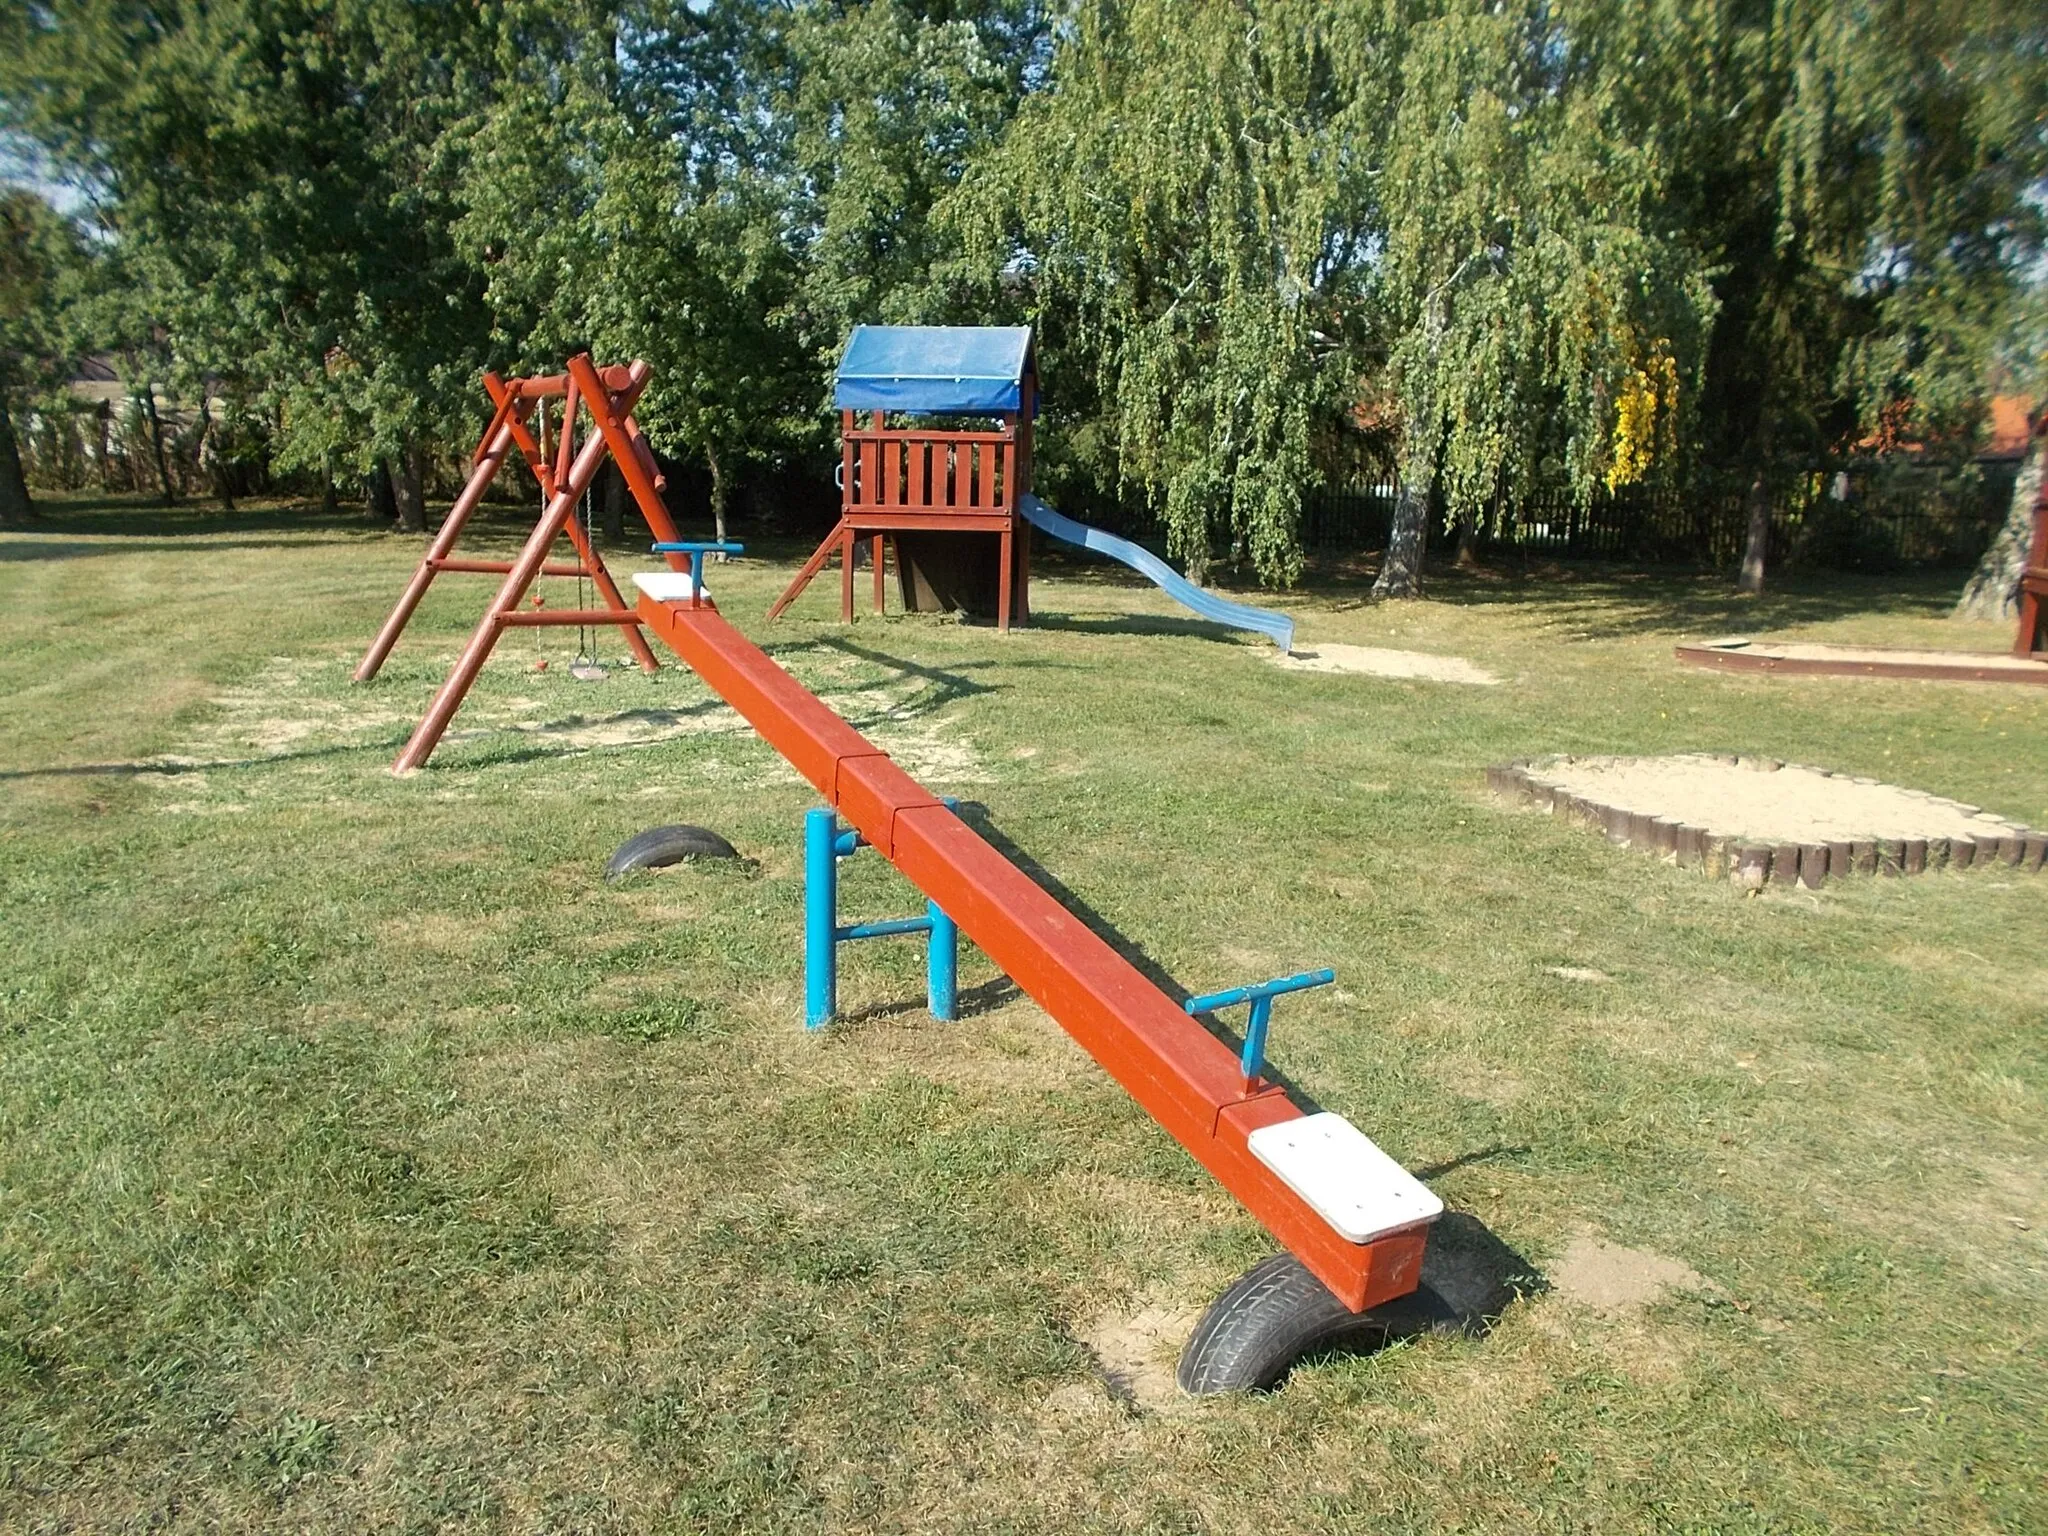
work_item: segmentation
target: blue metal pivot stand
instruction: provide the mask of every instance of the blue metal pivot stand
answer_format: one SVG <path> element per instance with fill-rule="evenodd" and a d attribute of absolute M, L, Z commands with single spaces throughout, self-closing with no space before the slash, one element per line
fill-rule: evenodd
<path fill-rule="evenodd" d="M 857 830 L 841 829 L 833 809 L 822 807 L 808 811 L 805 820 L 805 964 L 806 1028 L 815 1030 L 829 1023 L 836 1013 L 837 946 L 848 941 L 923 933 L 927 935 L 928 1008 L 935 1020 L 951 1021 L 957 1016 L 957 925 L 934 903 L 927 901 L 927 915 L 840 926 L 837 915 L 837 862 L 864 846 Z"/>
<path fill-rule="evenodd" d="M 1190 998 L 1182 1006 L 1189 1015 L 1200 1015 L 1242 1003 L 1250 1003 L 1249 1016 L 1241 1053 L 1241 1064 L 1247 1085 L 1258 1078 L 1263 1070 L 1266 1044 L 1274 998 L 1284 994 L 1329 984 L 1334 981 L 1334 971 L 1326 968 L 1236 989 Z"/>

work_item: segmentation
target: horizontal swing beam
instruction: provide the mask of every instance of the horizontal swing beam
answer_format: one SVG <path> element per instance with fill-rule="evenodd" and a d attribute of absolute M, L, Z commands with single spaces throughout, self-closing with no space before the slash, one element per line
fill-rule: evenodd
<path fill-rule="evenodd" d="M 506 575 L 514 568 L 511 561 L 469 559 L 465 558 L 435 558 L 430 556 L 426 563 L 439 572 Z M 594 573 L 587 568 L 562 562 L 552 562 L 542 566 L 537 575 L 552 577 L 591 577 Z"/>
<path fill-rule="evenodd" d="M 634 610 L 588 609 L 576 610 L 516 609 L 496 614 L 498 621 L 508 626 L 527 627 L 605 625 L 632 626 L 640 622 Z"/>

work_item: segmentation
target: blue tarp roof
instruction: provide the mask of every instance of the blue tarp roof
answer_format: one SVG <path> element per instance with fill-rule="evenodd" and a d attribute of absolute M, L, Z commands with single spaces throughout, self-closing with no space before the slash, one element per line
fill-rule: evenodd
<path fill-rule="evenodd" d="M 853 330 L 835 378 L 835 405 L 842 409 L 864 409 L 943 414 L 987 414 L 1020 410 L 1022 379 L 1032 368 L 1030 327 L 942 327 L 861 325 Z"/>

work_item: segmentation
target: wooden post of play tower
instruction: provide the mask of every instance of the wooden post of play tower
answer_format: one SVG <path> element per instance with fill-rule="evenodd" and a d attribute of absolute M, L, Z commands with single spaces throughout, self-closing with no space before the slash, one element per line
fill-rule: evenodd
<path fill-rule="evenodd" d="M 853 621 L 856 560 L 862 543 L 868 546 L 875 611 L 884 612 L 885 547 L 894 547 L 903 606 L 924 611 L 958 609 L 995 619 L 1000 631 L 1029 621 L 1029 527 L 1018 518 L 1019 499 L 1031 489 L 1032 423 L 1038 403 L 1029 327 L 921 327 L 859 326 L 849 341 L 834 383 L 842 423 L 841 508 L 838 521 L 766 616 L 776 619 L 837 554 L 840 561 L 840 619 Z M 993 426 L 971 428 L 927 424 L 931 418 L 989 418 Z"/>

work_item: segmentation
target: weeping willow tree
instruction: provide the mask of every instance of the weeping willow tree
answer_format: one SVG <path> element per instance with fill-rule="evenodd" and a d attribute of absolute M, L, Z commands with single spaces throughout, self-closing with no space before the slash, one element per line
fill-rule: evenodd
<path fill-rule="evenodd" d="M 1247 556 L 1263 581 L 1284 584 L 1300 571 L 1302 491 L 1318 478 L 1317 433 L 1345 420 L 1371 420 L 1396 440 L 1401 489 L 1381 595 L 1419 591 L 1422 543 L 1434 503 L 1451 518 L 1485 516 L 1507 495 L 1557 483 L 1583 496 L 1643 476 L 1671 457 L 1712 298 L 1685 249 L 1651 231 L 1658 168 L 1623 138 L 1598 72 L 1582 68 L 1551 7 L 1391 0 L 1242 0 L 1196 4 L 1084 3 L 1054 60 L 1051 87 L 1028 102 L 999 151 L 977 166 L 948 210 L 960 235 L 1028 277 L 1053 339 L 1094 357 L 1121 475 L 1151 496 L 1174 552 L 1196 570 L 1219 549 Z"/>
<path fill-rule="evenodd" d="M 1614 70 L 1596 67 L 1552 6 L 1445 5 L 1405 26 L 1398 97 L 1364 153 L 1375 163 L 1383 252 L 1360 273 L 1363 305 L 1374 327 L 1380 386 L 1400 422 L 1399 493 L 1387 557 L 1374 588 L 1377 596 L 1412 596 L 1420 590 L 1423 548 L 1434 502 L 1449 521 L 1481 521 L 1545 488 L 1581 501 L 1675 468 L 1714 300 L 1693 250 L 1657 225 L 1660 165 L 1629 136 Z"/>
<path fill-rule="evenodd" d="M 1563 9 L 1575 50 L 1625 94 L 1625 133 L 1663 166 L 1660 220 L 1687 232 L 1719 301 L 1695 420 L 1700 458 L 1741 474 L 1749 486 L 1750 524 L 1740 585 L 1762 588 L 1773 499 L 1824 457 L 1877 437 L 1966 449 L 1983 422 L 1993 388 L 2024 394 L 2040 387 L 2042 179 L 2048 167 L 2048 11 L 2000 0 L 1580 0 Z"/>
<path fill-rule="evenodd" d="M 1347 8 L 1309 0 L 1241 4 L 1083 3 L 1054 60 L 1052 86 L 1028 99 L 999 148 L 974 166 L 941 217 L 982 260 L 1028 280 L 1048 346 L 1067 356 L 1092 358 L 1121 478 L 1144 491 L 1163 520 L 1170 550 L 1198 575 L 1219 548 L 1247 557 L 1263 581 L 1284 584 L 1299 573 L 1301 494 L 1316 472 L 1311 448 L 1316 417 L 1342 409 L 1359 376 L 1355 323 L 1334 303 L 1336 272 L 1369 256 L 1369 184 L 1345 145 L 1385 104 L 1384 39 L 1346 22 Z"/>

